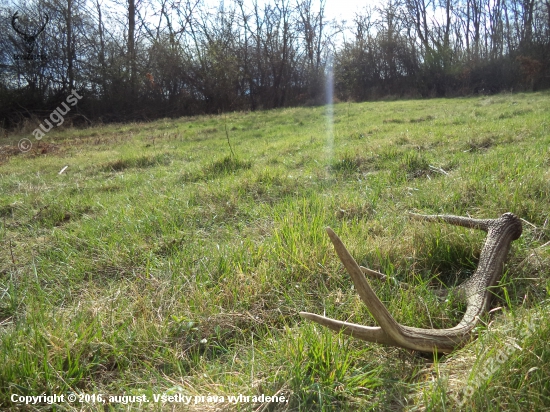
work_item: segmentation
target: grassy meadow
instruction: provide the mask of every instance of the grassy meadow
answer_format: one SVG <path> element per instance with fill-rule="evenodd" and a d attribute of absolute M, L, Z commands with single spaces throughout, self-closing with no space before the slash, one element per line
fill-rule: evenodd
<path fill-rule="evenodd" d="M 75 129 L 55 129 L 36 142 L 30 129 L 0 141 L 0 409 L 12 410 L 102 411 L 106 410 L 367 411 L 550 411 L 550 244 L 550 93 L 535 93 L 464 98 L 334 104 L 332 124 L 327 119 L 327 107 L 293 108 Z M 407 211 L 494 218 L 509 210 L 525 220 L 522 238 L 514 242 L 499 287 L 494 289 L 493 311 L 480 321 L 475 340 L 449 355 L 436 358 L 401 349 L 368 343 L 336 334 L 298 316 L 302 310 L 356 323 L 375 325 L 332 248 L 324 227 L 332 227 L 359 263 L 413 285 L 406 289 L 391 282 L 369 281 L 398 322 L 415 327 L 440 328 L 456 326 L 465 309 L 461 302 L 439 299 L 433 290 L 460 283 L 475 271 L 485 232 L 408 219 Z M 101 394 L 107 400 L 27 406 L 12 401 L 12 395 L 75 394 Z M 153 395 L 205 396 L 190 404 L 153 402 Z M 150 403 L 119 403 L 111 395 L 147 396 Z M 25 137 L 32 140 L 33 148 L 25 154 L 16 149 L 18 140 Z M 282 403 L 255 398 L 261 395 L 283 397 Z M 230 402 L 228 396 L 250 396 L 249 401 Z"/>

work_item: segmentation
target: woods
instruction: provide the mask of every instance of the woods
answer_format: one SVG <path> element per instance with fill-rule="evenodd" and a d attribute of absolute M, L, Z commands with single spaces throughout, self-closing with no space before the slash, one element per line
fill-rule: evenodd
<path fill-rule="evenodd" d="M 326 0 L 276 0 L 265 4 L 257 1 L 231 0 L 214 7 L 203 0 L 130 0 L 123 6 L 108 0 L 52 0 L 14 4 L 1 2 L 0 38 L 0 126 L 7 129 L 50 113 L 75 89 L 83 98 L 68 118 L 74 123 L 140 120 L 240 110 L 254 110 L 324 103 L 326 77 L 334 78 L 334 97 L 342 101 L 360 101 L 383 98 L 436 97 L 545 89 L 550 86 L 550 0 L 382 0 L 375 6 L 366 6 L 349 22 L 332 21 L 325 13 Z"/>

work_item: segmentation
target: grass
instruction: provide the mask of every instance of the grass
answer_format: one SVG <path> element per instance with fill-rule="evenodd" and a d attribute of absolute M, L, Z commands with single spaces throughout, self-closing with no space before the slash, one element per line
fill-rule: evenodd
<path fill-rule="evenodd" d="M 180 410 L 338 411 L 355 410 L 489 410 L 550 410 L 549 291 L 550 141 L 550 94 L 541 93 L 453 99 L 345 104 L 334 105 L 333 139 L 329 137 L 324 107 L 286 109 L 105 126 L 86 129 L 55 129 L 38 142 L 25 133 L 0 142 L 0 219 L 0 408 L 15 410 L 26 408 L 11 401 L 11 395 L 103 394 L 107 403 L 62 404 L 58 410 L 125 410 L 131 407 L 108 396 L 148 396 L 150 404 L 130 404 L 133 410 L 160 410 L 163 403 L 153 402 L 153 394 L 197 396 L 198 403 L 165 405 Z M 525 220 L 523 237 L 514 242 L 500 287 L 495 289 L 494 311 L 481 321 L 475 340 L 450 355 L 434 359 L 410 351 L 366 343 L 335 334 L 298 317 L 301 310 L 368 325 L 376 324 L 357 296 L 323 229 L 328 225 L 338 233 L 358 262 L 413 285 L 409 288 L 372 281 L 377 294 L 400 323 L 420 327 L 453 327 L 465 311 L 461 302 L 439 300 L 432 289 L 460 283 L 474 271 L 485 234 L 461 228 L 410 221 L 406 211 L 494 217 L 511 210 Z M 17 150 L 17 141 L 25 136 L 32 140 L 33 148 L 24 154 Z M 229 396 L 248 396 L 248 402 L 229 402 Z M 267 402 L 260 395 L 277 396 L 278 402 Z M 51 406 L 40 404 L 35 410 L 51 410 Z"/>

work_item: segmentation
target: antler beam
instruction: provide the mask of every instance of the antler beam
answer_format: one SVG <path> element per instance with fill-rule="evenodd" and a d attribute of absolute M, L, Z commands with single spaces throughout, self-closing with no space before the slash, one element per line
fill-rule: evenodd
<path fill-rule="evenodd" d="M 496 219 L 476 219 L 447 215 L 420 215 L 411 213 L 411 218 L 433 222 L 444 222 L 455 225 L 487 231 L 487 236 L 479 260 L 478 267 L 472 276 L 458 287 L 466 298 L 467 308 L 463 317 L 457 326 L 447 329 L 424 329 L 401 325 L 396 321 L 373 291 L 365 277 L 364 273 L 384 280 L 385 275 L 359 266 L 350 254 L 338 236 L 330 228 L 326 229 L 329 236 L 340 259 L 351 277 L 360 297 L 380 326 L 372 327 L 349 323 L 306 312 L 300 312 L 301 316 L 316 322 L 331 329 L 366 341 L 401 347 L 424 352 L 448 353 L 466 343 L 471 338 L 471 333 L 479 318 L 489 307 L 491 295 L 489 288 L 495 285 L 501 277 L 506 259 L 512 242 L 520 237 L 522 232 L 522 224 L 520 219 L 512 213 L 506 213 Z"/>

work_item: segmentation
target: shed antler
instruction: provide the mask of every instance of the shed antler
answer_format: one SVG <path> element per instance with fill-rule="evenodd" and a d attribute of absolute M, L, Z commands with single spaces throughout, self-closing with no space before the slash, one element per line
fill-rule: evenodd
<path fill-rule="evenodd" d="M 401 347 L 424 352 L 449 353 L 454 349 L 463 345 L 469 340 L 471 333 L 479 318 L 489 307 L 491 295 L 489 288 L 497 283 L 502 275 L 504 264 L 512 242 L 520 237 L 522 232 L 522 224 L 520 219 L 512 213 L 506 213 L 496 219 L 476 219 L 447 215 L 426 215 L 410 214 L 415 219 L 434 222 L 445 222 L 455 225 L 483 230 L 488 233 L 479 260 L 478 267 L 472 276 L 458 287 L 467 304 L 467 308 L 463 317 L 457 326 L 447 329 L 424 329 L 401 325 L 394 319 L 374 292 L 365 278 L 365 273 L 378 278 L 384 278 L 382 274 L 359 266 L 349 253 L 340 239 L 330 228 L 326 229 L 340 259 L 351 277 L 360 297 L 381 327 L 371 327 L 339 321 L 307 312 L 300 312 L 301 316 L 314 321 L 333 330 L 367 341 Z"/>

